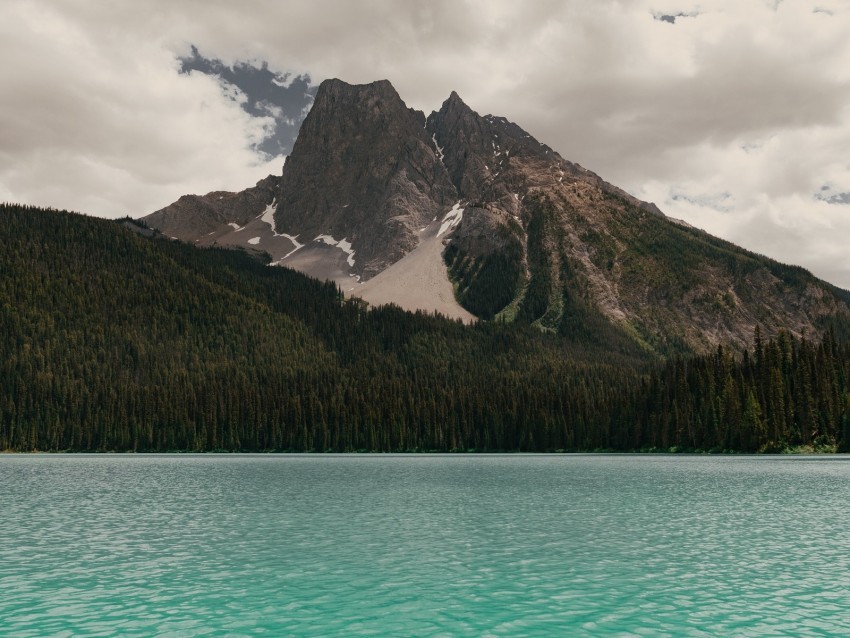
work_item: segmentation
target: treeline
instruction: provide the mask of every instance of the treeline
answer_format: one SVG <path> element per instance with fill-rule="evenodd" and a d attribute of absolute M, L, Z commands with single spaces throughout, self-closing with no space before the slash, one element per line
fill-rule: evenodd
<path fill-rule="evenodd" d="M 676 448 L 690 450 L 721 450 L 755 452 L 774 452 L 799 446 L 826 449 L 836 446 L 842 451 L 850 451 L 850 343 L 839 344 L 831 328 L 819 342 L 796 339 L 783 331 L 773 340 L 764 343 L 757 328 L 753 351 L 736 358 L 729 350 L 719 347 L 714 355 L 670 360 L 659 373 L 653 372 L 636 399 L 641 408 L 641 417 L 630 432 L 622 432 L 622 438 L 613 442 L 614 448 Z"/>
<path fill-rule="evenodd" d="M 715 356 L 675 360 L 653 372 L 656 363 L 593 339 L 565 338 L 520 324 L 483 323 L 470 327 L 441 318 L 390 307 L 367 311 L 360 302 L 345 300 L 335 286 L 267 265 L 240 251 L 196 248 L 166 239 L 145 237 L 118 223 L 62 212 L 3 204 L 0 215 L 0 450 L 207 451 L 374 451 L 453 450 L 530 451 L 661 448 L 767 450 L 798 444 L 847 444 L 849 350 L 830 333 L 819 345 L 782 335 L 777 340 L 756 344 L 755 354 L 736 357 L 722 349 Z"/>
<path fill-rule="evenodd" d="M 498 230 L 501 246 L 488 254 L 476 257 L 468 241 L 454 241 L 448 244 L 443 255 L 450 279 L 455 283 L 458 302 L 477 317 L 489 321 L 510 303 L 517 293 L 523 279 L 523 268 L 522 263 L 523 249 L 519 240 L 510 229 L 503 227 Z"/>

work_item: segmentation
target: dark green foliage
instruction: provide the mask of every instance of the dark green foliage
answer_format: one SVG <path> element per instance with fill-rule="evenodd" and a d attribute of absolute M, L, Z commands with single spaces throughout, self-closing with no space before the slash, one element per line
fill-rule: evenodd
<path fill-rule="evenodd" d="M 517 293 L 522 273 L 522 246 L 518 239 L 512 235 L 507 228 L 502 228 L 502 236 L 503 246 L 484 256 L 475 257 L 456 242 L 450 243 L 445 250 L 444 257 L 451 278 L 457 285 L 457 299 L 461 305 L 475 315 L 485 320 L 490 320 L 514 299 Z"/>
<path fill-rule="evenodd" d="M 179 242 L 142 236 L 119 224 L 61 212 L 4 206 L 0 213 L 0 375 L 0 450 L 360 450 L 547 449 L 592 447 L 608 416 L 602 406 L 611 399 L 610 378 L 623 379 L 622 393 L 637 381 L 639 361 L 565 342 L 530 329 L 488 323 L 469 328 L 452 321 L 390 307 L 368 311 L 357 301 L 343 301 L 337 289 L 286 269 L 272 268 L 244 253 L 217 249 L 199 250 Z"/>
<path fill-rule="evenodd" d="M 692 450 L 761 451 L 779 451 L 793 447 L 850 449 L 848 422 L 850 422 L 850 344 L 839 345 L 832 331 L 828 331 L 820 343 L 796 339 L 782 332 L 776 340 L 764 343 L 757 332 L 754 352 L 735 360 L 729 351 L 720 346 L 714 355 L 672 360 L 659 372 L 652 374 L 648 384 L 640 393 L 638 418 L 628 448 L 675 448 Z"/>
<path fill-rule="evenodd" d="M 136 227 L 140 229 L 149 230 L 150 226 L 142 219 L 136 219 L 129 216 L 125 216 L 127 217 L 116 219 L 115 222 L 121 224 L 128 224 Z"/>
<path fill-rule="evenodd" d="M 562 313 L 558 327 L 558 334 L 574 343 L 580 343 L 621 353 L 636 357 L 647 356 L 647 352 L 632 335 L 627 334 L 624 329 L 613 323 L 569 285 L 570 277 L 564 277 Z"/>
<path fill-rule="evenodd" d="M 529 323 L 542 318 L 549 306 L 553 283 L 549 252 L 545 243 L 552 222 L 553 208 L 548 199 L 544 199 L 538 195 L 530 197 L 526 206 L 530 215 L 527 231 L 528 264 L 530 273 L 530 280 L 524 296 L 520 305 L 517 320 Z"/>
<path fill-rule="evenodd" d="M 119 224 L 68 213 L 5 205 L 0 211 L 0 450 L 318 450 L 526 450 L 530 451 L 663 448 L 765 450 L 800 444 L 850 444 L 850 349 L 829 332 L 820 345 L 783 336 L 766 344 L 757 339 L 755 353 L 737 360 L 722 348 L 715 356 L 675 360 L 651 375 L 643 354 L 616 344 L 621 337 L 599 325 L 578 294 L 564 299 L 563 338 L 519 324 L 483 323 L 470 327 L 438 317 L 388 307 L 367 311 L 361 302 L 344 300 L 336 288 L 285 269 L 269 267 L 246 253 L 216 249 L 200 250 L 179 242 L 140 235 Z"/>

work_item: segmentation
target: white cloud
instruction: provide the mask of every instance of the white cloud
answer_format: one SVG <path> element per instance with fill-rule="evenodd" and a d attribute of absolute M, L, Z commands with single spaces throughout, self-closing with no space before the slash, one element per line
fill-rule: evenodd
<path fill-rule="evenodd" d="M 540 0 L 531 4 L 492 0 L 437 0 L 425 3 L 393 0 L 256 2 L 235 4 L 227 0 L 90 3 L 83 0 L 5 1 L 0 7 L 0 52 L 7 61 L 0 70 L 4 96 L 0 104 L 0 197 L 75 208 L 102 215 L 150 212 L 186 192 L 241 188 L 280 168 L 280 160 L 263 167 L 249 145 L 261 138 L 268 123 L 250 119 L 209 77 L 177 75 L 175 59 L 193 43 L 206 55 L 225 60 L 266 60 L 275 71 L 309 72 L 315 80 L 336 76 L 353 83 L 389 78 L 409 105 L 430 112 L 455 89 L 474 110 L 507 116 L 564 155 L 639 196 L 656 202 L 666 213 L 785 262 L 798 263 L 850 289 L 850 252 L 843 247 L 850 230 L 850 204 L 829 204 L 816 197 L 825 184 L 835 193 L 850 192 L 850 37 L 850 5 L 844 0 L 786 1 L 736 0 Z M 672 24 L 654 16 L 685 14 Z"/>
<path fill-rule="evenodd" d="M 173 201 L 181 194 L 227 188 L 240 189 L 281 168 L 283 158 L 264 163 L 249 147 L 260 140 L 272 121 L 249 117 L 236 102 L 223 96 L 219 83 L 204 74 L 179 75 L 174 54 L 155 41 L 148 42 L 144 37 L 101 36 L 99 31 L 42 6 L 21 3 L 4 6 L 0 14 L 0 54 L 4 60 L 16 60 L 1 71 L 3 87 L 9 87 L 0 103 L 0 149 L 0 198 L 71 209 L 107 217 L 144 214 Z"/>

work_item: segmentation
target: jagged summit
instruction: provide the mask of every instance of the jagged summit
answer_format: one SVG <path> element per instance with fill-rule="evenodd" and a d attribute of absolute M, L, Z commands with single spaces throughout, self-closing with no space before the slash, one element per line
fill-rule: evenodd
<path fill-rule="evenodd" d="M 604 342 L 614 348 L 663 353 L 685 350 L 707 351 L 720 344 L 749 344 L 757 324 L 767 336 L 781 329 L 812 335 L 835 316 L 848 317 L 847 295 L 799 269 L 784 266 L 667 219 L 654 204 L 643 202 L 561 155 L 503 116 L 477 114 L 455 91 L 429 116 L 408 107 L 387 79 L 357 86 L 335 79 L 323 82 L 281 174 L 239 194 L 216 194 L 182 200 L 150 216 L 146 221 L 164 233 L 203 245 L 232 245 L 270 253 L 274 262 L 338 283 L 345 292 L 376 304 L 392 302 L 409 309 L 435 310 L 463 320 L 496 318 L 527 322 L 578 340 Z"/>
<path fill-rule="evenodd" d="M 382 93 L 393 96 L 396 99 L 401 99 L 392 84 L 388 79 L 382 79 L 363 84 L 351 84 L 338 78 L 330 78 L 323 81 L 320 85 L 320 89 L 326 98 L 335 94 L 346 93 L 371 94 Z"/>
<path fill-rule="evenodd" d="M 438 158 L 431 139 L 424 129 L 424 115 L 406 106 L 388 80 L 362 85 L 350 85 L 338 80 L 329 80 L 320 85 L 313 108 L 303 124 L 292 154 L 284 167 L 281 179 L 281 192 L 275 216 L 279 231 L 307 239 L 323 235 L 350 242 L 356 254 L 353 273 L 366 278 L 373 276 L 414 248 L 417 244 L 416 231 L 456 200 L 456 193 Z"/>

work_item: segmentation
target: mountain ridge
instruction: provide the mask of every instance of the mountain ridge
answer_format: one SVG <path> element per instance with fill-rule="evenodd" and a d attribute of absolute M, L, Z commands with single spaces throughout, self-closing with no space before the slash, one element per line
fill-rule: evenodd
<path fill-rule="evenodd" d="M 270 253 L 274 262 L 338 284 L 346 294 L 377 304 L 391 302 L 462 318 L 515 320 L 578 339 L 629 341 L 657 355 L 683 351 L 707 352 L 720 344 L 747 345 L 757 324 L 770 336 L 785 328 L 796 335 L 817 333 L 834 317 L 850 317 L 846 296 L 808 273 L 761 257 L 665 217 L 655 204 L 643 202 L 555 152 L 506 118 L 475 113 L 454 91 L 429 117 L 406 106 L 388 80 L 355 86 L 336 79 L 322 82 L 274 193 L 267 189 L 250 214 L 221 224 L 218 218 L 199 225 L 196 233 L 170 233 L 181 213 L 167 207 L 145 220 L 166 234 L 202 245 L 236 245 Z M 389 270 L 393 272 L 370 285 L 364 283 Z M 425 249 L 438 237 L 442 250 Z M 446 299 L 446 285 L 453 287 L 453 299 Z M 416 279 L 421 272 L 431 273 L 428 280 Z"/>

